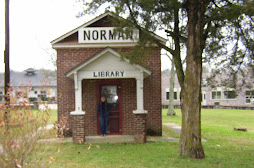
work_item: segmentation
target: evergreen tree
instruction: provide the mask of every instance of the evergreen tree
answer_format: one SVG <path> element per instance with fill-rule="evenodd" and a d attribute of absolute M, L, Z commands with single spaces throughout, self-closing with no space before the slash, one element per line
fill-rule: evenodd
<path fill-rule="evenodd" d="M 126 16 L 126 20 L 121 20 L 118 26 L 120 29 L 126 27 L 138 29 L 140 33 L 139 43 L 129 55 L 124 55 L 134 63 L 140 63 L 145 58 L 143 55 L 147 49 L 146 44 L 156 44 L 172 54 L 174 61 L 177 75 L 181 88 L 182 129 L 180 138 L 179 149 L 180 155 L 195 158 L 204 158 L 205 156 L 201 141 L 201 88 L 202 68 L 203 62 L 214 63 L 217 68 L 226 68 L 233 73 L 238 71 L 245 66 L 253 67 L 253 53 L 254 45 L 253 40 L 254 28 L 254 2 L 250 0 L 169 0 L 94 0 L 87 3 L 83 0 L 87 9 L 80 15 L 95 11 L 103 5 L 108 5 L 107 10 L 114 11 L 116 15 Z M 174 39 L 175 48 L 173 49 L 166 45 L 161 44 L 158 40 L 153 37 L 153 32 L 159 29 L 163 29 Z M 186 72 L 184 73 L 180 54 L 181 44 L 187 45 L 186 62 Z"/>

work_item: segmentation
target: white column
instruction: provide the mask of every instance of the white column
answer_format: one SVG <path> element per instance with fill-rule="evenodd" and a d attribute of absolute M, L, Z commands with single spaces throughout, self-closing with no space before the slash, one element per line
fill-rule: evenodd
<path fill-rule="evenodd" d="M 147 112 L 147 110 L 144 110 L 144 106 L 143 101 L 144 103 L 143 94 L 143 83 L 144 77 L 143 72 L 144 71 L 140 70 L 140 74 L 139 75 L 136 79 L 136 88 L 137 104 L 137 110 L 134 110 L 133 113 L 136 114 L 146 114 Z"/>
<path fill-rule="evenodd" d="M 78 80 L 78 75 L 76 71 L 74 74 L 74 78 L 75 94 L 75 111 L 73 111 L 69 114 L 74 115 L 84 115 L 85 113 L 85 111 L 82 111 L 82 80 Z"/>

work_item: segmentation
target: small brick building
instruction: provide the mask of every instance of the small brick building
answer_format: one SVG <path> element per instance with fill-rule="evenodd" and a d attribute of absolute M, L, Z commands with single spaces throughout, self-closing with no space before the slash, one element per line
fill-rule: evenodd
<path fill-rule="evenodd" d="M 146 135 L 162 135 L 161 106 L 161 48 L 157 46 L 152 47 L 153 52 L 145 62 L 145 66 L 130 64 L 127 59 L 121 60 L 120 53 L 124 53 L 128 52 L 137 44 L 138 32 L 134 32 L 132 37 L 126 37 L 122 34 L 117 35 L 113 34 L 114 28 L 111 21 L 114 16 L 110 13 L 106 13 L 97 17 L 51 42 L 53 47 L 57 52 L 57 73 L 58 121 L 63 116 L 68 116 L 68 121 L 70 125 L 69 133 L 72 134 L 74 143 L 78 142 L 80 139 L 85 140 L 85 136 L 91 136 L 100 135 L 98 117 L 96 113 L 96 107 L 100 99 L 100 95 L 106 95 L 108 103 L 111 105 L 111 109 L 107 134 L 112 135 L 133 135 L 135 140 L 142 143 L 146 142 Z M 156 35 L 154 36 L 164 44 L 166 40 Z"/>

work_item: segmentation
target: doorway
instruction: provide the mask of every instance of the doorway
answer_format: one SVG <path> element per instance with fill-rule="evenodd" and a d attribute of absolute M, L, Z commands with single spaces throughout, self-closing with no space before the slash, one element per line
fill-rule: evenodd
<path fill-rule="evenodd" d="M 98 85 L 98 97 L 97 102 L 98 104 L 102 95 L 106 97 L 107 101 L 110 105 L 110 109 L 108 127 L 107 134 L 112 135 L 118 134 L 122 134 L 122 119 L 121 100 L 121 87 L 119 82 L 115 81 L 100 81 Z M 100 127 L 99 116 L 97 117 L 98 129 L 98 134 L 100 134 Z"/>
<path fill-rule="evenodd" d="M 201 103 L 202 105 L 206 105 L 206 92 L 204 92 L 206 91 L 202 92 L 202 98 Z"/>

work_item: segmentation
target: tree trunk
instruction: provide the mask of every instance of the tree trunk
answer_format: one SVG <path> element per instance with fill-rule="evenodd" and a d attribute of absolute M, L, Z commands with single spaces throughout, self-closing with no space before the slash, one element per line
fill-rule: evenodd
<path fill-rule="evenodd" d="M 187 60 L 186 75 L 184 81 L 184 87 L 182 90 L 181 100 L 182 120 L 182 127 L 179 146 L 179 151 L 180 155 L 189 157 L 194 158 L 198 158 L 200 159 L 205 157 L 201 141 L 201 87 L 202 65 L 202 39 L 203 27 L 202 22 L 204 18 L 203 9 L 203 0 L 188 0 L 188 32 L 187 55 Z"/>
<path fill-rule="evenodd" d="M 172 58 L 171 62 L 172 64 L 171 69 L 170 84 L 169 100 L 168 112 L 167 114 L 168 116 L 172 116 L 175 115 L 174 106 L 174 85 L 175 77 L 174 62 Z"/>

